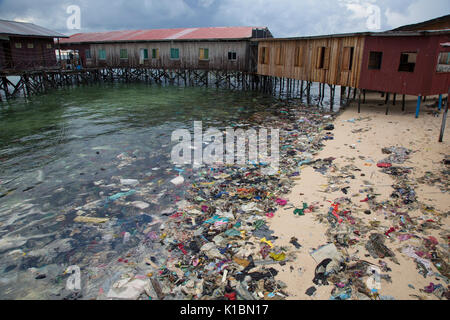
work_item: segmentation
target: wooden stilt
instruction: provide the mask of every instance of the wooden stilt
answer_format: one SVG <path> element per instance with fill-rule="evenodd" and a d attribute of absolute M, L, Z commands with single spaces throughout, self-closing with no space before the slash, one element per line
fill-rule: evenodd
<path fill-rule="evenodd" d="M 439 141 L 440 142 L 442 143 L 443 141 L 445 131 L 446 123 L 447 118 L 449 109 L 450 91 L 450 86 L 449 89 L 447 101 L 446 107 L 443 115 L 443 119 L 441 129 Z"/>
<path fill-rule="evenodd" d="M 358 113 L 361 113 L 361 90 L 359 90 L 358 103 Z"/>
<path fill-rule="evenodd" d="M 300 100 L 303 101 L 303 92 L 304 86 L 304 82 L 302 79 L 301 83 L 300 92 Z"/>
<path fill-rule="evenodd" d="M 406 96 L 407 95 L 403 94 L 402 101 L 402 111 L 404 112 L 406 108 L 406 102 L 405 100 Z"/>

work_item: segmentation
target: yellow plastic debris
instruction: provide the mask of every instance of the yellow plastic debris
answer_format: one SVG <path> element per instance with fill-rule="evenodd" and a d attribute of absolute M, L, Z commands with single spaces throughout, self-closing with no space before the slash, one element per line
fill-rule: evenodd
<path fill-rule="evenodd" d="M 283 261 L 287 258 L 286 257 L 285 253 L 276 254 L 274 253 L 270 253 L 269 255 L 273 260 L 278 261 Z"/>
<path fill-rule="evenodd" d="M 265 243 L 268 244 L 272 249 L 274 246 L 271 241 L 269 241 L 265 238 L 264 238 L 260 240 L 261 243 Z"/>
<path fill-rule="evenodd" d="M 74 219 L 74 222 L 85 223 L 87 223 L 100 224 L 108 222 L 110 220 L 107 218 L 97 218 L 89 217 L 79 216 Z"/>

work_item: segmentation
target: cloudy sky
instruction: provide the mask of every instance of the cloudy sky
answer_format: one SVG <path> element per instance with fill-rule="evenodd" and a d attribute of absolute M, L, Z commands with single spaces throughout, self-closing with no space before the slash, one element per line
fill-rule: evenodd
<path fill-rule="evenodd" d="M 163 28 L 224 26 L 268 26 L 275 37 L 280 37 L 368 31 L 384 31 L 407 24 L 415 23 L 445 15 L 450 13 L 450 0 L 444 0 L 94 0 L 0 0 L 0 19 L 32 22 L 37 24 L 68 35 L 80 32 Z M 67 29 L 67 21 L 72 12 L 67 13 L 67 8 L 72 5 L 80 7 L 80 30 Z"/>

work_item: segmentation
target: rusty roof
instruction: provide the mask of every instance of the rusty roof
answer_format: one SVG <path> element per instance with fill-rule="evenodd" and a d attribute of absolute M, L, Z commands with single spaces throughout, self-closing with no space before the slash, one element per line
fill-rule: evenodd
<path fill-rule="evenodd" d="M 304 40 L 322 39 L 331 38 L 357 37 L 362 37 L 366 36 L 375 37 L 379 36 L 390 37 L 388 36 L 397 37 L 403 37 L 422 36 L 445 35 L 450 35 L 450 29 L 444 29 L 442 30 L 414 31 L 396 31 L 374 32 L 362 32 L 352 33 L 336 34 L 324 35 L 310 36 L 296 37 L 278 38 L 274 38 L 260 39 L 256 41 L 281 41 Z"/>
<path fill-rule="evenodd" d="M 33 37 L 38 37 L 61 38 L 67 38 L 67 36 L 62 34 L 45 28 L 31 23 L 20 22 L 4 20 L 0 20 L 0 35 L 28 36 Z"/>
<path fill-rule="evenodd" d="M 436 18 L 422 22 L 419 23 L 402 26 L 391 31 L 404 31 L 435 30 L 442 30 L 449 29 L 450 27 L 450 14 L 440 17 Z"/>
<path fill-rule="evenodd" d="M 167 29 L 138 30 L 124 31 L 99 32 L 89 33 L 80 33 L 72 35 L 69 39 L 65 39 L 61 40 L 61 43 L 88 43 L 111 42 L 127 42 L 150 41 L 164 41 L 187 40 L 226 40 L 249 39 L 253 37 L 253 30 L 260 29 L 268 30 L 266 27 L 211 27 L 207 28 L 189 28 Z"/>

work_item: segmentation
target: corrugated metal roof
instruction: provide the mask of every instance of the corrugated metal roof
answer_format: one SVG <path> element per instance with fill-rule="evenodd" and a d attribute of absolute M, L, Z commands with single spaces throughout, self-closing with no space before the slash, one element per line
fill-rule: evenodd
<path fill-rule="evenodd" d="M 329 38 L 355 37 L 360 36 L 370 36 L 374 37 L 379 36 L 391 36 L 395 37 L 406 36 L 428 36 L 446 34 L 450 34 L 450 28 L 445 30 L 439 30 L 417 31 L 396 31 L 374 32 L 368 32 L 350 33 L 340 34 L 322 35 L 314 36 L 298 37 L 280 38 L 276 38 L 258 39 L 254 41 L 272 41 L 295 40 L 322 39 Z"/>
<path fill-rule="evenodd" d="M 145 41 L 159 41 L 182 40 L 201 40 L 224 39 L 247 39 L 252 37 L 252 33 L 254 29 L 266 29 L 266 27 L 211 27 L 209 28 L 189 28 L 167 29 L 140 30 L 128 31 L 97 32 L 95 33 L 80 33 L 72 35 L 69 39 L 65 39 L 61 40 L 61 43 L 84 43 L 88 42 L 92 43 L 105 42 L 122 42 Z"/>
<path fill-rule="evenodd" d="M 59 38 L 67 38 L 67 36 L 59 33 L 31 23 L 17 22 L 16 21 L 0 20 L 0 34 L 7 35 L 32 36 L 44 37 Z"/>

